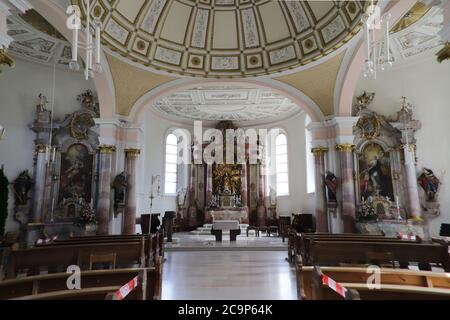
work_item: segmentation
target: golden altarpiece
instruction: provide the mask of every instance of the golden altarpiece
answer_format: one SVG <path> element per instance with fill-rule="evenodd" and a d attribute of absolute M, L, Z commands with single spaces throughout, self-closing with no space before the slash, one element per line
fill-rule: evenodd
<path fill-rule="evenodd" d="M 247 138 L 245 142 L 245 162 L 239 163 L 237 154 L 239 146 L 237 136 L 231 141 L 225 140 L 227 130 L 237 130 L 231 121 L 221 121 L 217 128 L 224 138 L 223 157 L 223 163 L 207 162 L 202 158 L 200 165 L 194 161 L 191 167 L 191 171 L 188 198 L 189 206 L 185 216 L 181 217 L 189 228 L 193 228 L 212 223 L 215 220 L 238 220 L 241 224 L 266 225 L 267 211 L 264 203 L 265 191 L 261 160 L 251 164 L 250 157 L 251 148 Z M 196 152 L 203 155 L 205 149 L 213 142 L 209 141 L 202 144 L 199 151 L 193 147 L 193 159 Z M 254 151 L 258 153 L 258 157 L 263 154 L 263 143 L 257 138 L 257 145 Z M 228 160 L 225 153 L 231 149 L 233 161 Z M 230 143 L 234 143 L 232 149 Z"/>

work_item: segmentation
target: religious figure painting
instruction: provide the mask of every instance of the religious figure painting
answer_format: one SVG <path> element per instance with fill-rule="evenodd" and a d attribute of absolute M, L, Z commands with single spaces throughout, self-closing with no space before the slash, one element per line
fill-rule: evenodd
<path fill-rule="evenodd" d="M 59 202 L 63 202 L 70 199 L 70 200 L 79 199 L 86 203 L 90 203 L 91 199 L 92 180 L 93 170 L 93 155 L 90 154 L 86 146 L 79 144 L 74 144 L 68 148 L 67 152 L 61 153 L 61 161 Z"/>
<path fill-rule="evenodd" d="M 363 202 L 371 197 L 387 197 L 391 201 L 395 200 L 394 199 L 392 178 L 389 153 L 384 151 L 380 144 L 372 143 L 365 146 L 359 156 L 359 180 L 361 200 Z"/>

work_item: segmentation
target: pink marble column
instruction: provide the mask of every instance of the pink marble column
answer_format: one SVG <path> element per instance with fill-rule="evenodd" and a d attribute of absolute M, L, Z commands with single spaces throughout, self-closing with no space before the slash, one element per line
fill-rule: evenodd
<path fill-rule="evenodd" d="M 98 229 L 97 233 L 100 235 L 105 235 L 109 233 L 109 218 L 111 207 L 111 186 L 112 164 L 112 154 L 116 151 L 114 146 L 103 145 L 99 147 L 99 173 L 98 200 L 97 209 Z"/>
<path fill-rule="evenodd" d="M 317 232 L 329 232 L 328 215 L 326 207 L 325 188 L 324 184 L 325 170 L 325 154 L 328 150 L 328 148 L 318 147 L 311 149 L 314 155 L 315 173 L 315 207 L 316 229 Z"/>
<path fill-rule="evenodd" d="M 403 147 L 404 148 L 405 162 L 406 184 L 408 198 L 408 204 L 409 214 L 411 218 L 417 220 L 421 220 L 421 207 L 420 203 L 418 186 L 416 169 L 414 157 L 414 145 L 409 144 L 408 148 L 405 144 Z"/>
<path fill-rule="evenodd" d="M 355 146 L 351 144 L 336 145 L 336 150 L 339 151 L 340 157 L 341 170 L 342 198 L 342 213 L 344 228 L 344 233 L 355 233 L 356 229 L 355 226 L 356 216 L 355 195 L 354 172 L 353 164 L 354 160 L 353 157 L 353 153 Z"/>
<path fill-rule="evenodd" d="M 196 165 L 192 163 L 190 169 L 190 179 L 189 196 L 189 200 L 188 221 L 188 225 L 189 227 L 193 227 L 197 226 L 197 209 L 195 193 L 196 175 Z"/>
<path fill-rule="evenodd" d="M 136 216 L 136 160 L 140 153 L 140 150 L 136 149 L 125 149 L 126 157 L 127 186 L 127 201 L 125 213 L 122 234 L 135 234 Z"/>
<path fill-rule="evenodd" d="M 213 193 L 213 179 L 212 164 L 207 164 L 206 175 L 206 203 L 205 208 L 209 208 Z M 205 223 L 212 223 L 212 219 L 211 215 L 206 212 L 205 213 Z"/>
<path fill-rule="evenodd" d="M 257 222 L 258 226 L 264 226 L 266 225 L 267 215 L 267 211 L 265 205 L 265 180 L 264 167 L 260 162 L 259 167 L 259 194 L 258 199 L 257 218 Z"/>
<path fill-rule="evenodd" d="M 241 179 L 241 191 L 242 205 L 245 207 L 249 206 L 248 205 L 248 196 L 247 177 L 247 163 L 243 163 L 245 164 L 242 164 Z"/>
<path fill-rule="evenodd" d="M 33 208 L 32 223 L 42 223 L 44 216 L 44 207 L 46 176 L 46 168 L 47 170 L 46 161 L 46 146 L 42 144 L 36 145 L 36 149 L 37 157 L 36 155 L 35 176 L 34 194 L 33 201 Z"/>

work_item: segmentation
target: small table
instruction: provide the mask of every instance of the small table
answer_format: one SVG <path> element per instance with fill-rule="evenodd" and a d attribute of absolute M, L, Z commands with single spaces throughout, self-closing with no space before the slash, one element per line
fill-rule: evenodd
<path fill-rule="evenodd" d="M 231 220 L 217 220 L 219 221 L 214 221 L 213 224 L 211 232 L 216 238 L 216 242 L 220 242 L 222 241 L 222 237 L 223 231 L 229 231 L 230 233 L 230 241 L 236 241 L 237 235 L 241 235 L 241 231 L 239 225 L 239 221 Z"/>

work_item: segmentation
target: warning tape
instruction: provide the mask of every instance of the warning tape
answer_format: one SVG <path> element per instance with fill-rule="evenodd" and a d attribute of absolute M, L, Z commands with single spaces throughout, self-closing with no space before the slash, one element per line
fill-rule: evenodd
<path fill-rule="evenodd" d="M 347 289 L 329 277 L 325 275 L 322 275 L 322 283 L 330 288 L 345 299 L 346 295 Z"/>
<path fill-rule="evenodd" d="M 138 285 L 138 278 L 137 276 L 120 288 L 114 295 L 114 300 L 122 300 L 126 298 Z"/>

